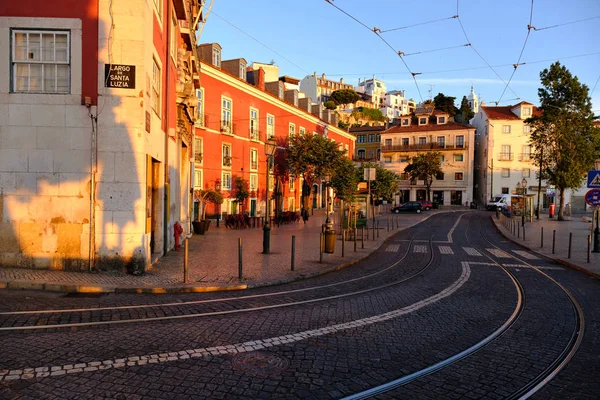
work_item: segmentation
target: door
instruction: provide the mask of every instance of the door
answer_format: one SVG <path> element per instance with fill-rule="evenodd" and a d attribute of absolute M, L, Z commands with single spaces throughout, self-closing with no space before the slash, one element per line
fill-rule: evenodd
<path fill-rule="evenodd" d="M 255 199 L 251 199 L 250 202 L 250 216 L 254 217 L 255 215 L 256 217 L 257 200 Z"/>
<path fill-rule="evenodd" d="M 147 162 L 147 196 L 146 213 L 147 211 L 146 220 L 146 233 L 150 233 L 150 252 L 154 253 L 158 251 L 157 246 L 157 228 L 160 202 L 159 201 L 159 179 L 160 163 L 148 155 Z"/>

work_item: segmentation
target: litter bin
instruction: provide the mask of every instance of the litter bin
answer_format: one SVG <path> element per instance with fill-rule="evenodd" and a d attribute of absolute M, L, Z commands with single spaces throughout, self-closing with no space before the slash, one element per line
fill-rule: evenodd
<path fill-rule="evenodd" d="M 329 229 L 324 232 L 325 237 L 325 241 L 324 252 L 330 254 L 334 253 L 335 251 L 336 235 L 336 231 L 332 229 Z"/>

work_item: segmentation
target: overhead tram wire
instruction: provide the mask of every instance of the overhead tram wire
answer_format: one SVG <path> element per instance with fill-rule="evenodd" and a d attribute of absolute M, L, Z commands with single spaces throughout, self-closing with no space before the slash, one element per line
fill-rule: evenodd
<path fill-rule="evenodd" d="M 417 52 L 409 53 L 405 53 L 401 52 L 404 57 L 409 56 L 421 54 L 434 52 L 446 50 L 450 49 L 454 49 L 464 47 L 470 46 L 469 42 L 466 44 L 453 46 L 442 48 L 427 50 Z"/>
<path fill-rule="evenodd" d="M 246 32 L 240 28 L 217 14 L 213 10 L 211 15 L 214 15 L 223 21 L 250 38 L 258 43 L 267 49 L 283 59 L 300 70 L 304 72 L 308 75 L 311 75 L 307 70 L 299 66 L 265 44 Z"/>
<path fill-rule="evenodd" d="M 412 76 L 420 98 L 422 103 L 423 99 L 420 88 L 416 79 L 416 75 L 418 75 L 421 73 L 414 72 L 410 69 L 406 62 L 399 52 L 389 43 L 380 35 L 381 30 L 376 27 L 371 28 L 362 22 L 333 3 L 333 0 L 324 0 L 329 4 L 338 10 L 358 23 L 370 31 L 376 34 L 396 55 L 398 55 L 405 66 Z"/>
<path fill-rule="evenodd" d="M 600 18 L 600 16 L 593 16 L 595 17 L 591 17 L 583 19 L 555 25 L 539 28 L 537 28 L 533 26 L 531 27 L 536 31 L 538 31 L 550 29 L 558 27 L 577 23 Z"/>
<path fill-rule="evenodd" d="M 472 44 L 465 30 L 462 22 L 460 18 L 460 14 L 458 13 L 459 5 L 459 0 L 457 0 L 457 21 L 458 21 L 462 31 L 467 41 L 467 42 L 471 44 L 470 48 L 472 49 L 488 67 L 490 69 L 491 69 L 498 78 L 501 81 L 506 84 L 506 83 L 500 76 L 496 71 L 487 61 L 476 49 Z M 521 98 L 514 91 L 511 87 L 507 85 L 507 86 L 514 95 L 518 98 Z"/>
<path fill-rule="evenodd" d="M 527 33 L 519 56 L 517 62 L 512 66 L 514 67 L 511 75 L 497 103 L 501 101 L 511 81 L 515 74 L 518 67 L 523 64 L 520 63 L 523 54 L 532 28 L 533 28 L 532 22 L 533 10 L 534 0 L 531 0 L 530 15 L 529 23 L 527 26 Z"/>
<path fill-rule="evenodd" d="M 447 20 L 456 18 L 459 16 L 455 15 L 454 16 L 442 18 L 440 19 L 414 24 L 391 29 L 381 30 L 380 33 L 386 33 L 390 32 L 409 28 L 423 25 L 430 24 Z"/>

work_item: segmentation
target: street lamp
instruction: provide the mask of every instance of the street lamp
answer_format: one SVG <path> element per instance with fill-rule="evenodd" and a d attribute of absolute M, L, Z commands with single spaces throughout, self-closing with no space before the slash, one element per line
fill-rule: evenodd
<path fill-rule="evenodd" d="M 522 219 L 522 225 L 524 228 L 525 223 L 526 205 L 526 201 L 525 196 L 527 188 L 527 181 L 524 177 L 521 182 L 517 184 L 517 187 L 521 186 L 523 202 Z"/>
<path fill-rule="evenodd" d="M 323 183 L 325 186 L 325 195 L 326 215 L 326 219 L 325 223 L 330 225 L 329 212 L 328 192 L 328 185 L 331 180 L 331 178 L 330 174 L 326 174 L 323 178 Z"/>
<path fill-rule="evenodd" d="M 596 206 L 596 227 L 594 231 L 594 241 L 593 252 L 596 253 L 600 253 L 600 206 Z M 599 159 L 594 162 L 594 166 L 596 171 L 600 170 L 600 159 Z"/>
<path fill-rule="evenodd" d="M 264 147 L 266 158 L 267 165 L 266 184 L 266 218 L 265 223 L 263 226 L 263 254 L 269 254 L 270 252 L 270 204 L 269 194 L 270 172 L 271 161 L 276 150 L 277 146 L 276 140 L 272 137 L 266 141 Z"/>
<path fill-rule="evenodd" d="M 217 204 L 217 217 L 216 226 L 219 227 L 220 220 L 221 216 L 220 204 Z M 215 182 L 215 191 L 220 192 L 221 188 L 221 181 L 222 180 L 218 179 Z"/>

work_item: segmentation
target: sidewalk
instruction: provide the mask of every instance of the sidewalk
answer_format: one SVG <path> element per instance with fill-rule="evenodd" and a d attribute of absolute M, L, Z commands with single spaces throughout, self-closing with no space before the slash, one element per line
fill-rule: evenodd
<path fill-rule="evenodd" d="M 523 232 L 521 226 L 521 217 L 513 217 L 512 222 L 512 228 L 510 219 L 501 214 L 498 220 L 494 214 L 490 214 L 496 226 L 505 237 L 528 248 L 532 251 L 554 260 L 560 263 L 600 279 L 600 253 L 593 253 L 593 229 L 592 222 L 584 222 L 582 216 L 578 217 L 574 216 L 570 217 L 565 221 L 560 221 L 556 219 L 551 219 L 546 215 L 540 215 L 539 221 L 534 218 L 532 222 L 525 222 L 525 240 L 523 240 Z M 592 242 L 590 246 L 589 263 L 588 259 L 588 235 L 592 235 Z M 569 237 L 571 233 L 571 255 L 569 258 Z M 555 231 L 554 249 L 553 253 L 553 237 Z"/>
<path fill-rule="evenodd" d="M 29 289 L 54 291 L 95 293 L 102 292 L 152 293 L 203 292 L 226 290 L 236 290 L 287 282 L 325 273 L 354 264 L 372 253 L 391 235 L 425 220 L 438 211 L 432 210 L 420 214 L 398 215 L 383 211 L 377 218 L 379 222 L 379 237 L 373 240 L 371 229 L 364 241 L 364 249 L 361 249 L 360 234 L 359 230 L 356 253 L 352 241 L 345 241 L 345 255 L 341 257 L 342 243 L 339 235 L 337 240 L 334 254 L 323 254 L 323 263 L 319 263 L 319 246 L 321 227 L 326 217 L 323 210 L 317 210 L 306 223 L 300 222 L 271 227 L 271 254 L 262 255 L 263 227 L 240 229 L 226 229 L 222 223 L 218 229 L 213 222 L 205 235 L 193 235 L 189 240 L 189 284 L 183 284 L 183 245 L 179 252 L 171 251 L 152 266 L 148 272 L 140 276 L 136 276 L 115 272 L 86 273 L 12 268 L 0 268 L 0 288 Z M 242 242 L 243 280 L 238 279 L 239 270 L 238 239 Z M 295 235 L 295 270 L 291 272 L 291 237 Z M 337 213 L 332 218 L 337 229 Z M 388 219 L 393 226 L 388 232 Z"/>

